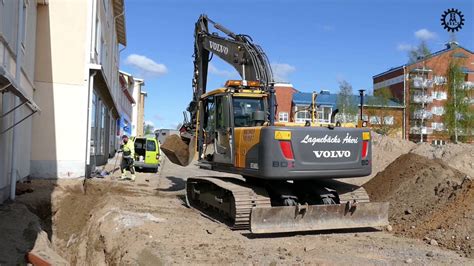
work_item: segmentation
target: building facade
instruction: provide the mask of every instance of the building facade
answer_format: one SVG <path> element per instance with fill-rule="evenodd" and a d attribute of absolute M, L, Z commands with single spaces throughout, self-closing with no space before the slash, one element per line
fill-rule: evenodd
<path fill-rule="evenodd" d="M 278 83 L 274 85 L 274 86 L 277 105 L 276 110 L 276 121 L 281 122 L 291 122 L 291 116 L 292 104 L 293 94 L 297 92 L 293 85 L 289 83 Z"/>
<path fill-rule="evenodd" d="M 132 75 L 122 71 L 120 71 L 120 77 L 119 79 L 121 88 L 123 93 L 121 95 L 119 109 L 120 118 L 117 124 L 118 125 L 117 134 L 118 141 L 122 135 L 132 136 L 132 111 L 136 103 L 133 97 L 134 83 L 134 79 Z"/>
<path fill-rule="evenodd" d="M 363 106 L 363 115 L 362 119 L 369 122 L 369 126 L 374 130 L 389 135 L 401 137 L 402 130 L 403 110 L 403 106 L 395 101 L 376 96 L 365 96 Z M 317 93 L 315 104 L 314 121 L 322 124 L 331 123 L 331 116 L 336 109 L 341 111 L 341 107 L 338 104 L 338 94 L 333 94 L 326 90 Z M 297 92 L 293 96 L 293 104 L 291 116 L 295 123 L 303 124 L 308 121 L 312 121 L 312 115 L 313 93 Z M 349 95 L 349 103 L 354 107 L 354 114 L 345 114 L 339 113 L 335 114 L 335 122 L 346 122 L 356 124 L 359 119 L 360 111 L 360 96 L 356 95 Z"/>
<path fill-rule="evenodd" d="M 62 178 L 87 176 L 99 165 L 106 163 L 107 159 L 114 154 L 117 143 L 116 134 L 122 90 L 119 79 L 119 55 L 120 45 L 126 45 L 124 6 L 124 0 L 92 0 L 88 1 L 78 0 L 63 1 L 59 0 L 50 0 L 47 5 L 38 7 L 36 50 L 35 99 L 39 105 L 45 107 L 40 114 L 34 117 L 32 125 L 34 136 L 31 149 L 31 176 L 41 178 Z"/>
<path fill-rule="evenodd" d="M 145 83 L 143 79 L 134 78 L 133 100 L 137 103 L 133 106 L 132 115 L 132 136 L 136 136 L 140 137 L 144 136 L 144 118 L 145 102 L 147 94 L 143 89 Z"/>
<path fill-rule="evenodd" d="M 462 83 L 459 89 L 466 93 L 466 99 L 471 105 L 470 109 L 474 108 L 474 56 L 473 52 L 453 42 L 446 44 L 446 48 L 423 58 L 413 63 L 404 65 L 373 76 L 374 93 L 384 89 L 389 89 L 392 94 L 404 106 L 403 133 L 403 137 L 416 142 L 423 141 L 438 144 L 450 140 L 450 137 L 446 130 L 445 113 L 449 95 L 448 90 L 448 79 L 447 75 L 448 67 L 454 59 L 460 64 L 463 74 Z M 472 141 L 472 136 L 474 132 L 467 132 L 470 130 L 460 130 L 459 134 L 467 137 L 468 141 Z"/>
<path fill-rule="evenodd" d="M 15 199 L 15 185 L 17 181 L 28 176 L 30 172 L 30 164 L 32 133 L 32 117 L 36 116 L 39 109 L 34 100 L 35 87 L 34 83 L 35 71 L 35 44 L 36 40 L 37 8 L 45 4 L 44 1 L 26 0 L 17 1 L 0 1 L 0 90 L 1 94 L 0 109 L 0 203 L 8 198 Z"/>

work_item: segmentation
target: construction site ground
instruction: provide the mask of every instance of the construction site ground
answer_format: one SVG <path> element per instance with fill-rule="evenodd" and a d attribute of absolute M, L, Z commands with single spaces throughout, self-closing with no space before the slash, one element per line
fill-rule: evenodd
<path fill-rule="evenodd" d="M 436 264 L 473 265 L 474 235 L 473 187 L 471 183 L 473 146 L 454 146 L 455 153 L 442 152 L 437 155 L 426 145 L 419 145 L 374 135 L 374 174 L 370 177 L 351 180 L 364 185 L 374 200 L 391 201 L 390 221 L 393 228 L 333 231 L 255 236 L 243 231 L 232 231 L 225 225 L 203 216 L 197 211 L 186 207 L 184 197 L 185 180 L 189 177 L 203 175 L 227 175 L 200 169 L 193 165 L 186 167 L 176 166 L 165 160 L 159 173 L 138 173 L 136 182 L 117 181 L 118 171 L 104 178 L 59 180 L 34 180 L 19 185 L 16 202 L 0 204 L 0 265 L 23 264 L 28 251 L 33 250 L 32 254 L 48 258 L 55 264 L 90 265 L 119 264 L 151 265 L 170 264 L 293 264 L 348 265 Z M 456 161 L 450 160 L 450 156 L 457 156 Z"/>

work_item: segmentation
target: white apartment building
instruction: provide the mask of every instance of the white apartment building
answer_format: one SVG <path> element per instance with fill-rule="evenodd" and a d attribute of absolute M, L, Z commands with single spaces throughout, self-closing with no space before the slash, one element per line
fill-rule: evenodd
<path fill-rule="evenodd" d="M 35 52 L 37 5 L 43 5 L 45 1 L 28 0 L 0 1 L 0 90 L 1 94 L 0 109 L 0 203 L 9 197 L 13 199 L 15 195 L 15 185 L 17 181 L 29 175 L 30 171 L 32 117 L 40 110 L 33 99 L 35 88 L 34 82 L 35 68 Z"/>
<path fill-rule="evenodd" d="M 147 94 L 143 89 L 145 83 L 143 79 L 134 78 L 133 98 L 136 103 L 133 107 L 132 112 L 132 127 L 131 136 L 144 136 L 144 115 L 145 101 Z"/>
<path fill-rule="evenodd" d="M 36 50 L 36 71 L 34 83 L 36 87 L 34 98 L 38 105 L 43 107 L 41 113 L 34 116 L 32 126 L 34 134 L 31 145 L 31 159 L 30 176 L 38 178 L 62 178 L 87 176 L 99 165 L 106 163 L 107 159 L 115 153 L 117 128 L 122 90 L 119 81 L 119 57 L 121 46 L 126 46 L 124 0 L 49 0 L 47 5 L 38 6 Z"/>
<path fill-rule="evenodd" d="M 132 75 L 122 71 L 120 71 L 120 76 L 119 80 L 123 92 L 120 99 L 119 110 L 120 118 L 118 123 L 117 138 L 120 139 L 120 136 L 125 135 L 132 136 L 132 109 L 136 107 L 136 102 L 133 96 L 133 92 L 135 85 L 134 79 Z"/>

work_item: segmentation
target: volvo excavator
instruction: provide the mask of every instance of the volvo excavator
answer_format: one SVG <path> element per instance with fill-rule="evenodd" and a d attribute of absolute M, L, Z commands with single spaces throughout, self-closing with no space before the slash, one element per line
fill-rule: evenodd
<path fill-rule="evenodd" d="M 367 194 L 363 188 L 339 181 L 349 177 L 363 177 L 371 174 L 372 164 L 371 134 L 365 122 L 360 121 L 356 126 L 348 127 L 334 120 L 334 113 L 330 124 L 321 124 L 312 119 L 303 124 L 275 122 L 276 100 L 271 66 L 264 51 L 247 35 L 234 33 L 202 14 L 195 25 L 193 97 L 187 109 L 190 115 L 185 112 L 185 120 L 180 130 L 180 136 L 169 136 L 161 148 L 171 162 L 184 166 L 196 161 L 199 167 L 215 171 L 236 174 L 231 177 L 212 176 L 188 177 L 186 184 L 186 201 L 190 206 L 225 220 L 232 228 L 249 230 L 254 234 L 306 231 L 333 229 L 378 227 L 388 225 L 388 202 L 370 202 Z M 209 91 L 206 87 L 210 60 L 216 55 L 232 66 L 241 75 L 241 80 L 228 80 L 224 87 Z M 313 105 L 309 107 L 313 112 L 317 105 Z M 214 32 L 210 32 L 210 26 L 214 27 Z"/>

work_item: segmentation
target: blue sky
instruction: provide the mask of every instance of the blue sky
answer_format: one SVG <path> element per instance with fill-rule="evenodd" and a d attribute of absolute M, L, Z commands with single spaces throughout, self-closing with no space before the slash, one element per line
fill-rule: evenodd
<path fill-rule="evenodd" d="M 154 124 L 155 128 L 172 128 L 182 121 L 182 113 L 192 97 L 191 81 L 193 70 L 192 56 L 194 24 L 201 13 L 207 14 L 210 18 L 237 33 L 244 33 L 253 37 L 254 42 L 262 46 L 273 65 L 274 75 L 291 83 L 300 91 L 309 91 L 325 89 L 337 93 L 339 80 L 347 80 L 355 90 L 362 88 L 372 90 L 372 76 L 396 66 L 406 63 L 409 48 L 418 44 L 422 38 L 426 40 L 432 51 L 442 50 L 451 36 L 440 25 L 441 14 L 448 8 L 457 8 L 463 13 L 466 21 L 461 31 L 455 34 L 459 44 L 474 51 L 474 0 L 384 1 L 369 0 L 357 1 L 335 1 L 245 0 L 235 1 L 201 0 L 126 0 L 126 15 L 127 47 L 121 54 L 121 69 L 145 79 L 147 95 L 144 119 Z M 207 89 L 217 88 L 227 80 L 238 78 L 237 72 L 214 56 Z"/>

